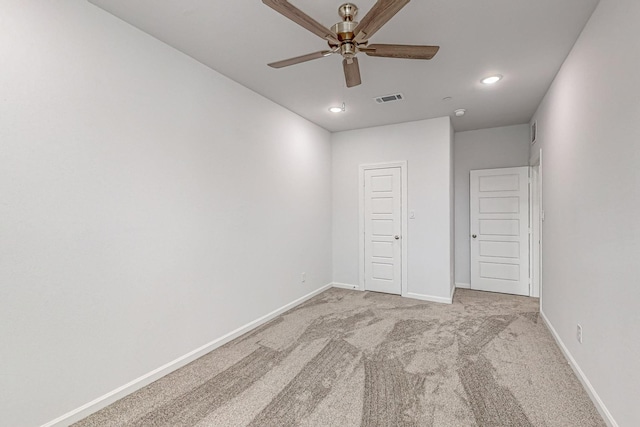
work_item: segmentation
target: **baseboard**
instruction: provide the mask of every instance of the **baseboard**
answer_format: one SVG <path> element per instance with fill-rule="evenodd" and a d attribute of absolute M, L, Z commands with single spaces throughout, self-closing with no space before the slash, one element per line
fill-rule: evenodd
<path fill-rule="evenodd" d="M 334 287 L 343 289 L 356 290 L 360 290 L 359 286 L 357 285 L 348 284 L 336 282 L 334 282 L 331 284 L 333 288 Z"/>
<path fill-rule="evenodd" d="M 549 330 L 563 353 L 569 364 L 579 379 L 602 417 L 609 427 L 618 427 L 617 423 L 585 375 L 554 328 L 545 314 L 541 310 L 540 315 Z"/>
<path fill-rule="evenodd" d="M 92 414 L 118 400 L 138 390 L 164 376 L 180 368 L 232 340 L 258 327 L 279 315 L 332 287 L 330 283 L 267 314 L 241 327 L 170 362 L 110 392 L 41 426 L 42 427 L 61 427 L 70 425 Z"/>
<path fill-rule="evenodd" d="M 453 298 L 453 292 L 455 292 L 455 288 L 453 288 L 452 292 L 450 297 L 442 297 L 426 295 L 422 294 L 412 293 L 410 292 L 402 296 L 409 298 L 432 302 L 448 304 L 452 304 Z"/>
<path fill-rule="evenodd" d="M 456 288 L 469 289 L 471 289 L 471 287 L 469 283 L 462 283 L 456 282 L 455 285 Z"/>
<path fill-rule="evenodd" d="M 453 298 L 455 291 L 455 287 L 451 289 L 451 294 L 449 298 L 443 297 L 438 297 L 420 294 L 414 293 L 409 293 L 402 295 L 403 297 L 416 299 L 433 302 L 441 303 L 452 304 Z M 359 286 L 355 285 L 336 282 L 334 282 L 330 285 L 337 288 L 353 290 L 362 290 Z"/>

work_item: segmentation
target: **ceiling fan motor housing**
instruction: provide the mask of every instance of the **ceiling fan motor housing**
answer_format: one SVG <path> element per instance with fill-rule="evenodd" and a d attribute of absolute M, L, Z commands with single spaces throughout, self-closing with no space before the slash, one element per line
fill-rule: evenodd
<path fill-rule="evenodd" d="M 355 37 L 354 31 L 358 24 L 358 22 L 354 21 L 356 14 L 357 16 L 358 9 L 353 3 L 345 3 L 339 7 L 338 11 L 343 21 L 339 22 L 330 29 L 335 33 L 340 44 L 340 54 L 351 63 L 351 61 L 357 53 L 357 45 L 353 41 Z M 338 46 L 331 46 L 334 48 Z"/>
<path fill-rule="evenodd" d="M 354 21 L 342 21 L 331 27 L 331 31 L 335 32 L 339 42 L 347 42 L 353 40 L 355 37 L 353 30 L 355 30 L 358 23 Z"/>
<path fill-rule="evenodd" d="M 334 25 L 331 30 L 336 33 L 337 37 L 340 42 L 349 41 L 353 40 L 354 36 L 354 31 L 358 23 L 354 21 L 343 21 Z"/>

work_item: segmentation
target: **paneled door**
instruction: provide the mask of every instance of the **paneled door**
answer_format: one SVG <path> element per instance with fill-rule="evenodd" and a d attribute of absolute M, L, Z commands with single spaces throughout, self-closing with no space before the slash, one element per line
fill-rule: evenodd
<path fill-rule="evenodd" d="M 381 169 L 368 169 L 364 171 L 364 257 L 365 261 L 364 270 L 364 286 L 366 290 L 396 294 L 400 295 L 402 288 L 401 266 L 402 248 L 401 240 L 402 236 L 401 167 L 392 167 Z"/>
<path fill-rule="evenodd" d="M 471 283 L 471 289 L 521 295 L 530 295 L 529 253 L 529 168 L 525 167 L 470 171 L 470 177 Z"/>

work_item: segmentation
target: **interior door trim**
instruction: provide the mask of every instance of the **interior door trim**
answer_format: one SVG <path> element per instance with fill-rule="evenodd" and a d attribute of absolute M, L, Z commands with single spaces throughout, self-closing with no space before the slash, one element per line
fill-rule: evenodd
<path fill-rule="evenodd" d="M 389 162 L 359 165 L 359 212 L 358 216 L 359 228 L 358 232 L 359 250 L 359 266 L 358 289 L 364 291 L 365 290 L 365 232 L 364 228 L 365 220 L 364 218 L 365 214 L 364 201 L 365 197 L 364 188 L 365 182 L 364 175 L 366 170 L 384 169 L 389 168 L 399 167 L 401 172 L 401 225 L 402 229 L 401 244 L 401 296 L 405 297 L 408 293 L 408 282 L 407 280 L 408 262 L 408 166 L 407 161 L 394 161 Z"/>

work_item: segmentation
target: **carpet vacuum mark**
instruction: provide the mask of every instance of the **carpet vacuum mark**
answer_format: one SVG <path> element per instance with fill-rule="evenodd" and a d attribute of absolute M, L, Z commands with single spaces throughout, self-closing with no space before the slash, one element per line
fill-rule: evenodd
<path fill-rule="evenodd" d="M 457 289 L 452 306 L 402 298 L 397 296 L 332 288 L 260 327 L 75 424 L 79 427 L 108 426 L 249 426 L 253 427 L 288 426 L 356 426 L 371 427 L 394 426 L 428 426 L 601 427 L 605 425 L 544 324 L 538 320 L 538 299 Z"/>
<path fill-rule="evenodd" d="M 268 372 L 272 367 L 283 359 L 286 353 L 275 351 L 264 347 L 260 347 L 232 366 L 199 386 L 183 394 L 151 412 L 134 422 L 131 426 L 140 427 L 152 426 L 182 427 L 193 426 L 223 404 L 242 393 Z"/>
<path fill-rule="evenodd" d="M 272 426 L 292 426 L 299 425 L 302 420 L 315 409 L 324 398 L 331 392 L 332 386 L 348 373 L 359 360 L 359 351 L 350 344 L 343 340 L 331 340 L 295 377 L 271 402 L 268 406 L 259 413 L 249 425 L 253 427 Z"/>

